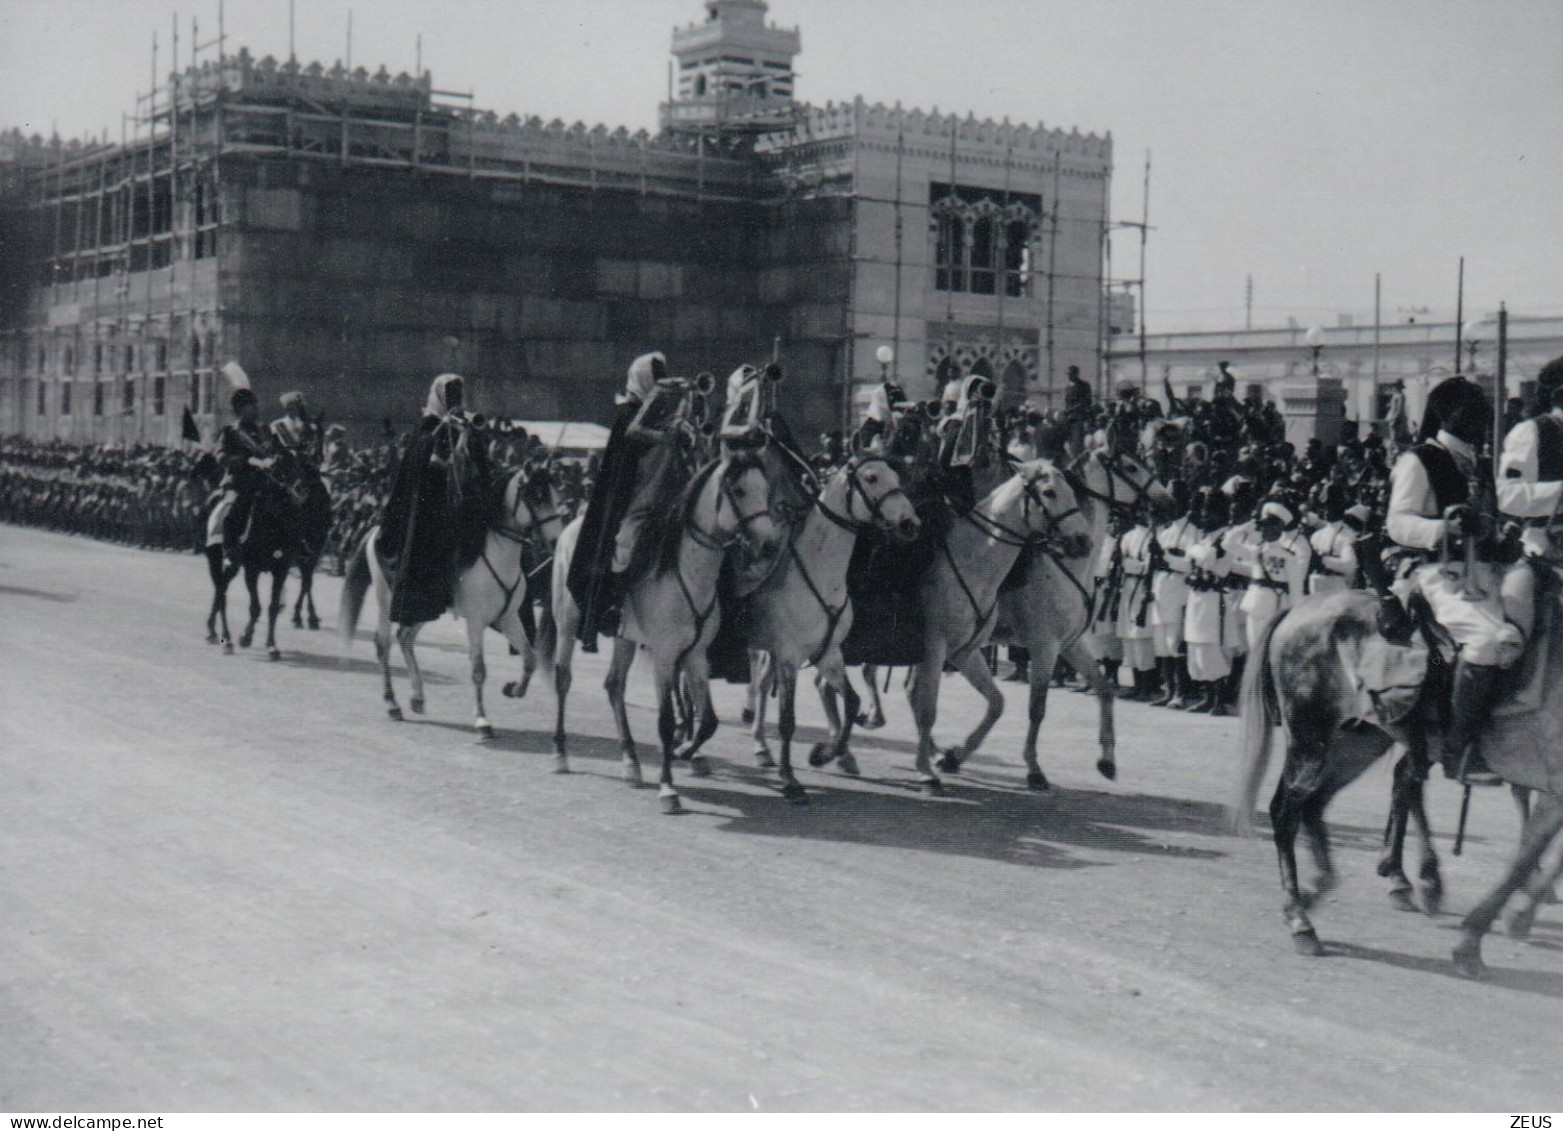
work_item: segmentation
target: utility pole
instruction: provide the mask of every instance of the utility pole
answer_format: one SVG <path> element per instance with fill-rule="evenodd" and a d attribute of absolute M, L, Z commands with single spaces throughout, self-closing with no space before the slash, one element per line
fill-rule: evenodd
<path fill-rule="evenodd" d="M 1462 255 L 1459 260 L 1457 291 L 1457 310 L 1455 322 L 1455 338 L 1454 373 L 1458 374 L 1462 372 L 1461 356 L 1462 358 L 1463 297 L 1464 258 Z"/>
<path fill-rule="evenodd" d="M 1245 295 L 1245 330 L 1252 330 L 1253 285 L 1253 278 L 1250 273 L 1246 278 Z"/>

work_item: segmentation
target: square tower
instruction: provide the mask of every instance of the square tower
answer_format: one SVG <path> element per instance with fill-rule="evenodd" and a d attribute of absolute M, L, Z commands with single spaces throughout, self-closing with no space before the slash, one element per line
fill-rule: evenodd
<path fill-rule="evenodd" d="M 714 133 L 763 131 L 791 125 L 793 110 L 793 63 L 802 46 L 798 28 L 781 28 L 764 22 L 768 7 L 766 0 L 706 0 L 707 21 L 675 29 L 671 43 L 677 72 L 672 101 L 661 106 L 661 125 L 665 130 Z"/>

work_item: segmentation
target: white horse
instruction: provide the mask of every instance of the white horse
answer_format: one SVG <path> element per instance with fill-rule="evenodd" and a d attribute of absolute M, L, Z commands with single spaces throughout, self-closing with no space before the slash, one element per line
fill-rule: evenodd
<path fill-rule="evenodd" d="M 847 680 L 840 646 L 852 626 L 853 612 L 847 593 L 847 570 L 860 530 L 875 525 L 908 542 L 916 536 L 921 525 L 893 467 L 880 455 L 862 455 L 853 457 L 830 477 L 776 572 L 748 599 L 748 642 L 752 655 L 768 657 L 769 666 L 756 665 L 751 694 L 756 759 L 763 768 L 775 766 L 764 738 L 766 686 L 773 679 L 779 688 L 778 730 L 781 740 L 780 776 L 785 797 L 798 804 L 807 799 L 793 772 L 791 758 L 798 667 L 806 663 L 815 666 L 833 731 L 830 758 L 818 758 L 817 764 L 840 757 L 843 770 L 854 771 L 847 745 L 858 701 Z M 835 709 L 834 692 L 846 699 L 845 724 Z"/>
<path fill-rule="evenodd" d="M 936 719 L 939 685 L 946 663 L 955 666 L 986 701 L 986 713 L 961 746 L 946 751 L 939 764 L 946 772 L 958 772 L 962 763 L 976 750 L 1003 712 L 1004 701 L 982 653 L 996 623 L 1001 586 L 1023 549 L 1055 539 L 1064 557 L 1082 557 L 1089 552 L 1089 528 L 1066 477 L 1047 460 L 1026 463 L 969 512 L 958 514 L 938 544 L 938 554 L 918 588 L 925 615 L 923 659 L 912 671 L 906 690 L 919 735 L 916 765 L 925 791 L 936 796 L 944 792 L 933 761 L 937 752 L 931 732 Z"/>
<path fill-rule="evenodd" d="M 697 473 L 680 505 L 680 519 L 668 535 L 678 539 L 664 563 L 633 584 L 624 596 L 620 629 L 605 682 L 617 726 L 626 778 L 638 787 L 643 779 L 624 700 L 627 675 L 638 646 L 650 652 L 655 666 L 662 760 L 659 795 L 664 813 L 679 813 L 682 806 L 671 775 L 675 749 L 674 689 L 682 675 L 699 714 L 695 732 L 678 754 L 691 760 L 692 771 L 701 777 L 709 772 L 708 762 L 696 753 L 717 726 L 710 699 L 706 651 L 718 628 L 717 584 L 723 559 L 730 552 L 763 558 L 776 554 L 781 536 L 771 514 L 769 485 L 756 455 L 742 452 L 728 455 Z M 567 698 L 572 679 L 571 666 L 580 613 L 566 583 L 582 523 L 579 518 L 566 527 L 558 542 L 553 580 L 553 629 L 557 634 L 551 653 L 558 706 L 554 739 L 557 772 L 569 772 L 565 723 Z M 545 665 L 551 660 L 546 631 L 542 643 Z"/>
<path fill-rule="evenodd" d="M 474 727 L 484 739 L 493 739 L 494 731 L 483 706 L 485 677 L 484 632 L 488 627 L 499 631 L 523 658 L 524 671 L 514 696 L 523 695 L 536 661 L 519 614 L 527 595 L 526 562 L 528 548 L 545 558 L 559 538 L 566 515 L 558 503 L 547 464 L 513 474 L 505 487 L 502 518 L 489 528 L 480 558 L 460 574 L 454 587 L 451 611 L 465 621 L 476 708 Z M 344 639 L 351 644 L 368 588 L 374 587 L 379 611 L 374 641 L 384 680 L 383 697 L 392 720 L 404 718 L 393 688 L 390 658 L 392 627 L 390 614 L 395 578 L 379 553 L 379 526 L 374 527 L 366 534 L 352 560 L 344 585 L 340 618 Z M 395 638 L 402 652 L 413 689 L 408 703 L 415 714 L 425 711 L 424 684 L 413 646 L 423 624 L 396 625 Z"/>
<path fill-rule="evenodd" d="M 1110 781 L 1116 776 L 1114 716 L 1115 690 L 1108 683 L 1088 642 L 1092 603 L 1092 565 L 1108 536 L 1111 513 L 1132 507 L 1144 500 L 1160 501 L 1169 493 L 1150 468 L 1133 456 L 1098 451 L 1083 456 L 1067 469 L 1075 480 L 1077 500 L 1090 528 L 1091 553 L 1075 559 L 1050 552 L 1033 553 L 1024 585 L 1001 594 L 996 638 L 1023 646 L 1029 653 L 1029 722 L 1023 753 L 1029 789 L 1044 790 L 1051 788 L 1036 756 L 1038 737 L 1045 714 L 1051 677 L 1060 654 L 1089 681 L 1098 698 L 1100 754 L 1096 769 Z"/>

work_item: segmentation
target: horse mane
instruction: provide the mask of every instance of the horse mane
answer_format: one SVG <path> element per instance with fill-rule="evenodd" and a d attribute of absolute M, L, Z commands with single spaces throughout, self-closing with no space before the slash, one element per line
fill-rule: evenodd
<path fill-rule="evenodd" d="M 659 572 L 676 566 L 678 549 L 684 530 L 691 524 L 694 508 L 706 484 L 719 469 L 726 468 L 725 474 L 741 475 L 751 470 L 766 470 L 758 451 L 737 451 L 709 462 L 698 470 L 681 491 L 673 505 L 663 513 L 677 517 L 677 521 L 668 520 L 663 523 L 659 536 L 657 566 Z"/>

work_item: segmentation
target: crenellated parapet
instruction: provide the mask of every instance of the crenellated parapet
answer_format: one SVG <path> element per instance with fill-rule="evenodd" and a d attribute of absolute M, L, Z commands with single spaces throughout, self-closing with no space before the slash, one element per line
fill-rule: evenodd
<path fill-rule="evenodd" d="M 823 106 L 799 105 L 796 124 L 791 130 L 774 132 L 761 140 L 756 149 L 774 151 L 815 142 L 849 138 L 949 149 L 952 141 L 960 151 L 1046 159 L 1065 158 L 1074 163 L 1112 165 L 1112 134 L 1081 133 L 1076 127 L 1068 130 L 1030 124 L 941 113 L 937 108 L 927 111 L 856 100 L 849 102 L 828 102 Z"/>
<path fill-rule="evenodd" d="M 256 60 L 244 47 L 235 54 L 188 68 L 170 78 L 182 105 L 219 93 L 262 101 L 303 99 L 331 105 L 408 114 L 432 108 L 433 83 L 429 71 L 415 77 L 404 72 L 393 75 L 382 65 L 374 73 L 361 66 L 350 70 L 339 61 L 329 67 L 317 61 L 303 64 L 295 60 L 279 61 L 270 55 Z"/>

